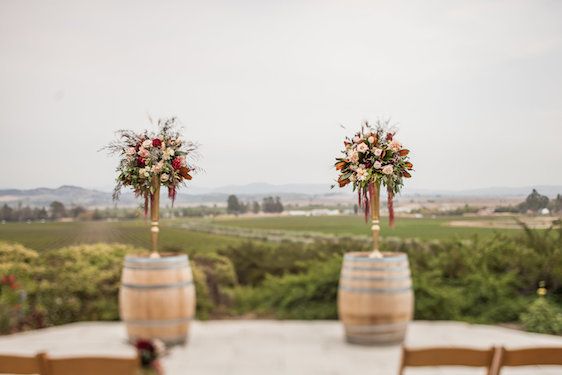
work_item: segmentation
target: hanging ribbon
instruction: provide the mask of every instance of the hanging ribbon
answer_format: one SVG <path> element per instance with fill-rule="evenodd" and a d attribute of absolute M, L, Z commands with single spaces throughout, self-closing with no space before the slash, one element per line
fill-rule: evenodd
<path fill-rule="evenodd" d="M 172 202 L 172 207 L 173 207 L 175 200 L 177 191 L 175 186 L 168 186 L 168 196 L 169 198 Z"/>
<path fill-rule="evenodd" d="M 387 206 L 389 214 L 389 227 L 392 228 L 394 227 L 394 219 L 395 219 L 393 203 L 393 192 L 391 188 L 387 188 Z"/>

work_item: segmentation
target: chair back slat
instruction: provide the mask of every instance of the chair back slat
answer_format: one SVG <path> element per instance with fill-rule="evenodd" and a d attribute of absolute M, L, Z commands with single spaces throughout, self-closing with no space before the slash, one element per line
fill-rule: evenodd
<path fill-rule="evenodd" d="M 40 361 L 39 356 L 4 355 L 0 355 L 0 374 L 40 374 Z"/>
<path fill-rule="evenodd" d="M 522 366 L 545 365 L 562 365 L 562 347 L 542 347 L 540 348 L 536 348 L 516 349 L 512 350 L 501 348 L 502 351 L 501 356 L 501 362 L 502 366 L 507 366 L 511 367 Z"/>
<path fill-rule="evenodd" d="M 484 367 L 488 369 L 488 374 L 492 374 L 491 370 L 492 362 L 494 358 L 494 348 L 484 350 L 464 348 L 434 347 L 435 348 L 413 349 L 403 348 L 402 353 L 402 361 L 399 374 L 403 375 L 406 367 L 422 367 L 445 366 L 457 366 Z"/>
<path fill-rule="evenodd" d="M 46 371 L 46 375 L 74 375 L 78 374 L 83 375 L 137 375 L 139 367 L 139 362 L 137 358 L 92 357 L 72 357 L 70 358 L 47 358 L 45 367 Z"/>

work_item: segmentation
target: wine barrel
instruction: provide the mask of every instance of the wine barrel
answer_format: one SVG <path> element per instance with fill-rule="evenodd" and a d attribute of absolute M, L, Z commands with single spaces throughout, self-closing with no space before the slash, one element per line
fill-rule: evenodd
<path fill-rule="evenodd" d="M 187 255 L 164 255 L 159 258 L 154 258 L 135 256 L 126 256 L 123 270 L 119 297 L 120 303 L 120 317 L 125 323 L 130 343 L 140 339 L 160 339 L 168 345 L 185 344 L 190 324 L 195 312 L 195 291 L 193 283 L 193 278 Z"/>
<path fill-rule="evenodd" d="M 338 295 L 338 310 L 340 319 L 343 324 L 347 341 L 351 343 L 363 345 L 375 345 L 401 343 L 404 339 L 408 323 L 413 318 L 413 305 L 414 299 L 407 255 L 403 253 L 383 253 L 383 258 L 370 258 L 369 253 L 361 252 L 352 252 L 345 255 L 340 276 Z"/>

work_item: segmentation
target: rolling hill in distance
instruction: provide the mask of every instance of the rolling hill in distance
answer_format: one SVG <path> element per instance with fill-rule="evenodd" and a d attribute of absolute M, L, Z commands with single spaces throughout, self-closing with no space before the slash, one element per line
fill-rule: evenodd
<path fill-rule="evenodd" d="M 229 194 L 235 194 L 243 201 L 261 200 L 263 197 L 271 195 L 280 196 L 284 202 L 321 202 L 325 203 L 334 202 L 353 202 L 351 190 L 330 189 L 330 184 L 289 184 L 277 185 L 265 183 L 252 183 L 244 185 L 228 185 L 214 188 L 194 187 L 185 188 L 178 193 L 176 204 L 181 205 L 214 204 L 224 204 Z M 102 207 L 113 206 L 112 195 L 110 191 L 91 189 L 75 186 L 64 185 L 57 188 L 11 189 L 0 189 L 0 204 L 6 203 L 12 205 L 48 206 L 52 201 L 59 201 L 67 205 L 75 204 L 90 207 Z M 562 193 L 562 186 L 546 186 L 505 187 L 493 187 L 455 191 L 451 190 L 409 189 L 405 190 L 401 197 L 420 197 L 483 198 L 524 197 L 534 188 L 542 194 L 552 197 Z M 137 206 L 139 201 L 131 192 L 123 191 L 117 206 Z M 167 200 L 163 199 L 163 203 L 167 204 Z M 162 194 L 166 194 L 164 188 Z"/>

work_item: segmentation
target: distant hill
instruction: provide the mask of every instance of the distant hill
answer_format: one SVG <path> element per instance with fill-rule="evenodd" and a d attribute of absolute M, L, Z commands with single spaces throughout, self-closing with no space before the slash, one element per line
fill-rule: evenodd
<path fill-rule="evenodd" d="M 562 194 L 562 185 L 537 185 L 535 186 L 513 187 L 493 187 L 462 190 L 444 190 L 422 189 L 418 189 L 408 190 L 406 194 L 409 195 L 429 195 L 434 196 L 438 195 L 456 197 L 507 197 L 526 196 L 531 193 L 532 189 L 536 189 L 540 193 L 554 198 L 557 194 Z"/>
<path fill-rule="evenodd" d="M 342 201 L 350 202 L 352 198 L 350 190 L 330 189 L 330 184 L 288 184 L 278 185 L 263 183 L 252 183 L 244 185 L 230 185 L 214 188 L 190 187 L 179 191 L 176 201 L 178 205 L 187 204 L 224 204 L 229 194 L 236 194 L 243 201 L 261 200 L 264 196 L 273 195 L 278 195 L 286 202 L 320 202 Z M 51 202 L 56 200 L 68 205 L 80 205 L 90 207 L 105 207 L 113 205 L 111 192 L 65 185 L 57 188 L 40 188 L 24 190 L 16 189 L 8 189 L 0 190 L 0 204 L 5 203 L 12 205 L 19 204 L 34 206 L 48 206 Z M 523 197 L 529 194 L 534 187 L 541 193 L 552 197 L 558 194 L 562 194 L 562 186 L 528 186 L 526 187 L 495 187 L 457 191 L 447 190 L 415 189 L 405 189 L 403 196 L 479 197 Z M 137 206 L 140 201 L 130 192 L 124 192 L 118 202 L 119 206 Z M 163 198 L 163 204 L 167 204 L 167 200 Z"/>
<path fill-rule="evenodd" d="M 0 203 L 22 203 L 23 205 L 40 206 L 48 206 L 51 202 L 56 200 L 68 204 L 74 204 L 86 206 L 102 206 L 111 204 L 111 195 L 110 193 L 93 190 L 75 186 L 64 185 L 55 189 L 49 188 L 39 188 L 26 190 L 12 189 L 0 190 Z"/>

